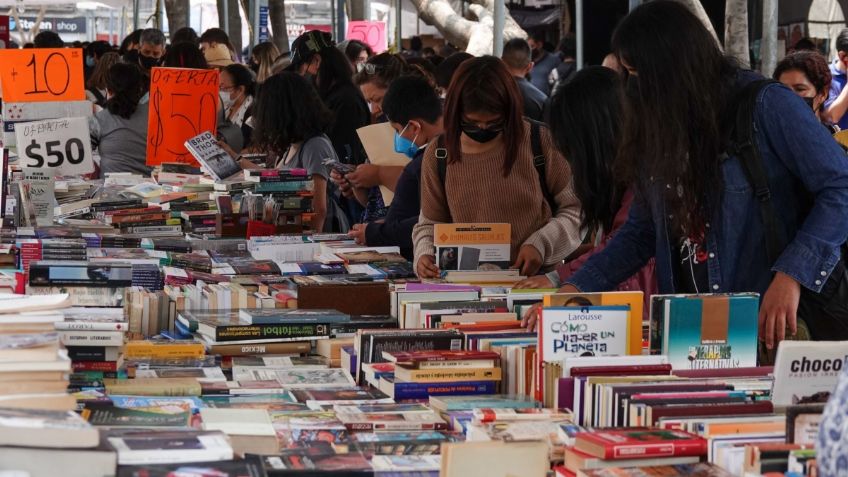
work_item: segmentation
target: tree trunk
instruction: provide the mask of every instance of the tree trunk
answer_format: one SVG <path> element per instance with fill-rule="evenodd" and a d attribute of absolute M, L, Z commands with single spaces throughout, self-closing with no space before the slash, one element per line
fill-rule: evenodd
<path fill-rule="evenodd" d="M 281 53 L 289 51 L 289 41 L 287 31 L 285 5 L 284 0 L 269 0 L 269 19 L 273 35 L 272 40 Z"/>
<path fill-rule="evenodd" d="M 426 23 L 436 28 L 445 38 L 449 42 L 473 55 L 482 55 L 491 54 L 493 50 L 493 18 L 494 2 L 503 0 L 474 0 L 473 4 L 469 6 L 469 15 L 472 19 L 464 18 L 453 8 L 448 0 L 411 0 L 422 20 Z M 526 38 L 527 34 L 507 12 L 505 17 L 504 34 L 504 41 L 516 38 Z"/>
<path fill-rule="evenodd" d="M 727 0 L 725 16 L 725 34 L 724 38 L 725 46 L 725 52 L 738 60 L 740 64 L 746 68 L 750 67 L 750 59 L 749 48 L 747 0 Z"/>
<path fill-rule="evenodd" d="M 237 52 L 241 55 L 243 50 L 242 33 L 242 19 L 239 2 L 238 0 L 222 0 L 228 2 L 228 13 L 229 19 L 228 23 L 229 32 L 228 32 L 230 40 Z"/>
<path fill-rule="evenodd" d="M 180 28 L 188 26 L 189 10 L 189 0 L 164 0 L 165 8 L 170 32 L 174 32 Z"/>
<path fill-rule="evenodd" d="M 567 1 L 562 1 L 562 13 L 560 27 L 560 33 L 561 37 L 564 37 L 571 33 L 572 21 L 572 17 L 569 5 Z"/>
<path fill-rule="evenodd" d="M 697 16 L 712 35 L 718 44 L 718 37 L 710 19 L 703 7 L 700 0 L 675 0 L 685 5 Z"/>

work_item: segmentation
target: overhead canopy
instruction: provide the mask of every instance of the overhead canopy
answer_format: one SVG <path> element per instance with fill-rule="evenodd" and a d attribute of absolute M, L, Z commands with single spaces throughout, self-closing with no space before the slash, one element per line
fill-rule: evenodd
<path fill-rule="evenodd" d="M 561 14 L 561 7 L 548 8 L 550 9 L 539 10 L 535 9 L 529 10 L 510 9 L 509 12 L 513 19 L 524 29 L 534 28 L 543 26 L 556 25 L 560 22 Z"/>

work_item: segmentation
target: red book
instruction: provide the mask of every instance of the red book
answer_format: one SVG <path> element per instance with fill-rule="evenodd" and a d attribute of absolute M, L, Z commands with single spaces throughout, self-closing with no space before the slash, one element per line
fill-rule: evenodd
<path fill-rule="evenodd" d="M 753 402 L 731 403 L 705 403 L 701 404 L 693 403 L 658 405 L 650 406 L 647 417 L 650 424 L 656 423 L 660 418 L 667 417 L 684 417 L 717 416 L 751 415 L 770 414 L 774 412 L 772 401 L 755 401 Z"/>
<path fill-rule="evenodd" d="M 585 366 L 573 367 L 570 372 L 572 377 L 581 376 L 635 376 L 644 375 L 650 376 L 671 375 L 672 364 L 660 364 L 658 365 L 640 365 L 618 366 Z"/>
<path fill-rule="evenodd" d="M 711 369 L 681 369 L 675 370 L 671 373 L 676 376 L 690 378 L 713 378 L 736 377 L 754 377 L 767 376 L 773 373 L 774 368 L 770 366 L 768 367 L 725 368 Z"/>
<path fill-rule="evenodd" d="M 383 357 L 391 362 L 420 362 L 443 361 L 460 361 L 500 359 L 500 355 L 494 352 L 478 351 L 414 351 L 412 352 L 384 352 Z"/>
<path fill-rule="evenodd" d="M 665 457 L 703 456 L 707 454 L 708 448 L 708 441 L 696 435 L 677 430 L 666 430 L 654 428 L 625 428 L 593 432 L 579 433 L 575 435 L 575 449 L 585 453 L 605 460 Z"/>
<path fill-rule="evenodd" d="M 118 363 L 114 361 L 97 362 L 93 361 L 76 361 L 71 363 L 73 371 L 93 371 L 116 372 L 118 369 Z"/>

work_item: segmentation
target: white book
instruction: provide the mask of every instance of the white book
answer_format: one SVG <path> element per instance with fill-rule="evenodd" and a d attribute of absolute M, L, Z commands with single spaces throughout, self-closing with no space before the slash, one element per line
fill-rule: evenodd
<path fill-rule="evenodd" d="M 46 294 L 37 296 L 27 295 L 0 295 L 0 314 L 15 314 L 22 315 L 29 312 L 59 310 L 70 307 L 71 304 L 69 294 L 64 293 L 58 294 Z M 2 323 L 4 317 L 0 315 L 0 323 Z"/>
<path fill-rule="evenodd" d="M 775 362 L 772 401 L 775 406 L 788 406 L 793 404 L 803 397 L 812 395 L 818 392 L 833 392 L 842 373 L 848 351 L 848 341 L 783 341 L 779 344 Z"/>
<path fill-rule="evenodd" d="M 272 421 L 267 410 L 263 409 L 212 408 L 205 408 L 200 410 L 204 430 L 212 430 L 224 432 L 228 435 L 257 436 L 276 436 Z"/>
<path fill-rule="evenodd" d="M 237 162 L 222 148 L 218 144 L 216 139 L 209 130 L 187 140 L 184 144 L 187 149 L 200 163 L 205 171 L 209 173 L 216 181 L 221 181 L 229 178 L 241 172 L 241 168 Z"/>
<path fill-rule="evenodd" d="M 0 362 L 0 373 L 13 372 L 33 372 L 48 371 L 71 372 L 71 361 L 68 357 L 67 350 L 59 349 L 57 352 L 57 359 L 53 361 L 39 362 Z"/>
<path fill-rule="evenodd" d="M 232 460 L 234 456 L 232 447 L 226 435 L 222 433 L 211 433 L 199 434 L 195 432 L 142 432 L 123 436 L 109 437 L 108 441 L 118 453 L 118 465 L 175 464 Z"/>

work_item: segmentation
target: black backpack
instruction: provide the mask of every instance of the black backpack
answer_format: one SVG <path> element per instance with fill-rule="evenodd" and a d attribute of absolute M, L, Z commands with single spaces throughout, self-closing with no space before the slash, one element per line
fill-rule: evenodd
<path fill-rule="evenodd" d="M 769 262 L 774 265 L 787 244 L 780 231 L 767 176 L 755 137 L 754 113 L 757 99 L 761 91 L 767 86 L 775 82 L 771 80 L 758 80 L 747 85 L 737 94 L 737 108 L 730 151 L 737 155 L 748 180 L 760 205 L 760 213 L 765 232 L 765 246 Z M 799 324 L 803 318 L 814 340 L 848 340 L 848 275 L 845 265 L 847 247 L 842 245 L 842 257 L 819 294 L 803 287 L 798 312 Z"/>
<path fill-rule="evenodd" d="M 552 216 L 556 215 L 558 208 L 554 197 L 548 188 L 546 180 L 546 167 L 547 159 L 542 148 L 541 135 L 541 127 L 548 127 L 543 123 L 527 118 L 524 119 L 530 123 L 531 131 L 531 147 L 533 155 L 534 168 L 536 169 L 541 188 L 543 195 L 551 210 Z M 437 161 L 437 172 L 443 190 L 445 186 L 448 161 L 448 152 L 445 146 L 444 135 L 438 137 L 437 147 L 435 154 Z"/>

